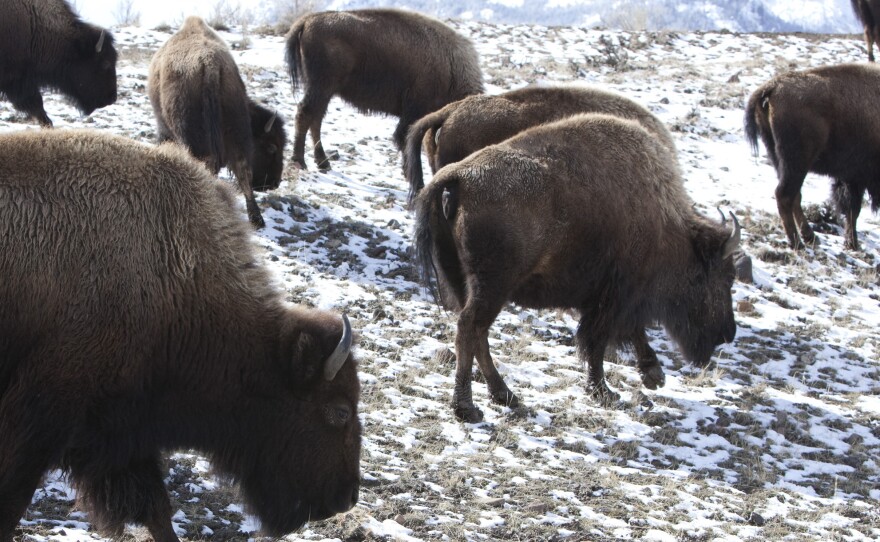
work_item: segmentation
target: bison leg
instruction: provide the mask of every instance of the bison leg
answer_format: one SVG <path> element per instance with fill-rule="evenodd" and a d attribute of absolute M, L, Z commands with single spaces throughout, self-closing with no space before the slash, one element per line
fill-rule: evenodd
<path fill-rule="evenodd" d="M 654 390 L 665 385 L 665 375 L 654 351 L 651 347 L 646 336 L 644 329 L 640 329 L 635 335 L 632 340 L 637 359 L 637 367 L 641 376 L 642 382 L 647 389 Z"/>
<path fill-rule="evenodd" d="M 802 199 L 801 193 L 798 193 L 795 199 L 793 210 L 794 218 L 798 226 L 802 238 L 805 244 L 813 245 L 816 241 L 816 236 L 803 211 L 801 203 Z"/>
<path fill-rule="evenodd" d="M 307 169 L 304 158 L 306 133 L 310 131 L 314 146 L 314 155 L 319 168 L 325 167 L 329 170 L 329 164 L 321 142 L 320 130 L 331 96 L 313 92 L 314 86 L 310 86 L 299 105 L 295 125 L 294 152 L 293 161 L 294 165 L 302 169 Z"/>
<path fill-rule="evenodd" d="M 841 213 L 845 215 L 845 237 L 844 244 L 845 248 L 852 250 L 859 250 L 859 246 L 856 225 L 861 209 L 863 201 L 865 189 L 864 185 L 857 181 L 850 180 L 850 181 L 835 179 L 833 189 L 838 210 Z"/>
<path fill-rule="evenodd" d="M 50 389 L 32 388 L 42 391 L 34 397 L 26 397 L 21 390 L 30 389 L 28 385 L 16 386 L 16 392 L 11 385 L 0 399 L 0 542 L 11 542 L 15 529 L 27 508 L 44 472 L 50 467 L 54 453 L 62 447 L 61 441 L 66 437 L 59 428 L 66 424 L 61 413 L 53 413 L 36 402 L 43 398 L 51 397 L 54 393 Z"/>
<path fill-rule="evenodd" d="M 781 173 L 779 182 L 776 189 L 777 206 L 784 230 L 793 249 L 798 250 L 804 247 L 797 230 L 795 218 L 795 208 L 797 207 L 799 214 L 803 215 L 800 205 L 800 192 L 807 172 L 805 168 L 794 171 L 788 168 L 783 167 Z"/>
<path fill-rule="evenodd" d="M 54 125 L 47 115 L 44 108 L 42 97 L 37 88 L 27 88 L 22 90 L 17 99 L 10 97 L 10 100 L 14 108 L 28 115 L 39 123 L 43 128 L 50 128 Z"/>
<path fill-rule="evenodd" d="M 489 394 L 492 400 L 497 404 L 514 408 L 520 403 L 515 395 L 507 386 L 498 372 L 490 353 L 488 341 L 488 326 L 478 345 L 476 353 L 478 364 L 483 375 L 486 380 Z"/>
<path fill-rule="evenodd" d="M 252 171 L 250 165 L 247 160 L 240 158 L 235 160 L 234 164 L 232 168 L 245 199 L 248 216 L 251 223 L 255 228 L 260 229 L 264 227 L 265 223 L 258 205 L 256 202 L 254 192 L 252 188 Z"/>
<path fill-rule="evenodd" d="M 585 317 L 580 320 L 576 335 L 580 358 L 586 361 L 588 376 L 586 388 L 589 396 L 603 406 L 615 406 L 621 397 L 609 388 L 604 378 L 604 356 L 607 344 L 607 335 L 588 323 L 588 319 Z"/>
<path fill-rule="evenodd" d="M 310 132 L 314 146 L 314 155 L 317 166 L 320 171 L 325 172 L 332 170 L 330 160 L 325 152 L 321 139 L 321 129 L 324 113 L 320 114 L 322 115 L 316 117 L 310 128 Z"/>
<path fill-rule="evenodd" d="M 499 296 L 486 296 L 479 285 L 472 288 L 466 304 L 459 316 L 456 339 L 456 374 L 453 401 L 456 417 L 469 423 L 477 423 L 483 420 L 483 414 L 474 404 L 472 399 L 471 376 L 474 356 L 476 356 L 482 373 L 487 380 L 489 391 L 494 401 L 508 404 L 516 399 L 502 380 L 496 369 L 489 353 L 488 340 L 488 330 L 503 306 L 503 300 L 498 301 L 490 300 Z"/>
<path fill-rule="evenodd" d="M 875 58 L 873 53 L 874 35 L 874 31 L 872 27 L 866 25 L 865 32 L 865 36 L 866 46 L 868 50 L 868 58 L 869 62 L 874 62 Z"/>
<path fill-rule="evenodd" d="M 147 527 L 155 542 L 179 542 L 171 523 L 172 511 L 161 473 L 161 461 L 157 455 L 150 457 L 133 461 L 126 468 L 109 470 L 103 465 L 98 466 L 95 473 L 95 466 L 87 460 L 81 464 L 70 464 L 71 475 L 80 499 L 90 511 L 92 520 L 98 525 L 99 529 L 114 536 L 120 536 L 127 522 L 139 523 Z"/>

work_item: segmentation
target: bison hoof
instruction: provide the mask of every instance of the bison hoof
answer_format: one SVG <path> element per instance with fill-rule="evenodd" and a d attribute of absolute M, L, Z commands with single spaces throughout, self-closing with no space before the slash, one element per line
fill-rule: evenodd
<path fill-rule="evenodd" d="M 291 163 L 291 167 L 292 167 L 297 170 L 304 171 L 308 170 L 307 169 L 306 165 L 304 160 L 294 158 Z"/>
<path fill-rule="evenodd" d="M 603 379 L 600 383 L 589 383 L 587 387 L 588 395 L 591 399 L 603 407 L 610 408 L 616 407 L 620 401 L 620 395 L 609 388 Z"/>
<path fill-rule="evenodd" d="M 801 236 L 805 244 L 812 245 L 817 242 L 817 238 L 815 234 L 811 228 L 806 228 L 801 230 Z"/>
<path fill-rule="evenodd" d="M 519 407 L 519 401 L 515 394 L 508 389 L 504 389 L 502 390 L 491 394 L 492 401 L 496 404 L 513 408 Z"/>
<path fill-rule="evenodd" d="M 473 405 L 455 405 L 455 415 L 457 419 L 467 423 L 479 423 L 483 421 L 483 414 L 481 410 Z"/>
<path fill-rule="evenodd" d="M 643 385 L 648 389 L 655 390 L 665 385 L 665 375 L 662 369 L 658 364 L 644 369 L 640 369 L 641 377 Z"/>
<path fill-rule="evenodd" d="M 331 165 L 328 159 L 318 163 L 318 170 L 324 173 L 331 171 Z"/>

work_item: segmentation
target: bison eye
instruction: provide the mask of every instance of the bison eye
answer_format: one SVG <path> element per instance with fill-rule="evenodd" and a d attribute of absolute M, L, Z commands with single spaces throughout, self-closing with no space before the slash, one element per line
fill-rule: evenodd
<path fill-rule="evenodd" d="M 341 403 L 328 404 L 324 406 L 323 411 L 326 422 L 335 427 L 342 427 L 346 425 L 350 419 L 352 414 L 350 406 L 340 402 Z"/>
<path fill-rule="evenodd" d="M 277 146 L 273 144 L 271 144 L 267 146 L 267 151 L 271 154 L 275 154 L 277 151 Z"/>

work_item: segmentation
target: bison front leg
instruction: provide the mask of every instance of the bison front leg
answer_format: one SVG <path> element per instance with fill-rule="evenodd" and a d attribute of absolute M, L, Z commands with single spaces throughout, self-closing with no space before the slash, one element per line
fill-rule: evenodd
<path fill-rule="evenodd" d="M 643 385 L 648 389 L 655 390 L 665 385 L 665 374 L 654 351 L 651 347 L 646 336 L 644 329 L 640 329 L 634 336 L 632 341 L 635 351 L 637 359 L 637 367 L 641 376 Z"/>
<path fill-rule="evenodd" d="M 16 390 L 8 389 L 0 398 L 0 542 L 12 542 L 15 529 L 27 508 L 44 472 L 49 468 L 51 458 L 62 445 L 60 441 L 66 437 L 61 429 L 67 422 L 61 413 L 54 413 L 38 403 L 39 399 L 52 396 L 52 390 L 37 387 L 29 388 L 35 390 L 42 389 L 34 398 L 24 391 L 29 389 L 28 385 L 20 385 Z"/>
<path fill-rule="evenodd" d="M 845 235 L 844 244 L 845 248 L 852 250 L 858 250 L 859 246 L 857 232 L 856 223 L 860 213 L 864 197 L 865 185 L 857 179 L 835 179 L 833 186 L 833 192 L 838 211 L 844 215 L 845 219 Z"/>
<path fill-rule="evenodd" d="M 86 451 L 83 462 L 72 461 L 70 468 L 72 478 L 80 499 L 90 512 L 91 518 L 103 532 L 117 536 L 122 534 L 125 524 L 131 522 L 144 525 L 149 531 L 155 542 L 179 542 L 171 522 L 172 511 L 162 477 L 161 460 L 157 454 L 142 459 L 132 460 L 128 466 L 122 469 L 109 469 L 104 465 L 95 465 L 91 463 L 95 455 Z"/>
<path fill-rule="evenodd" d="M 22 89 L 22 92 L 17 99 L 11 99 L 13 106 L 18 110 L 26 114 L 37 121 L 43 128 L 52 128 L 53 124 L 45 111 L 42 98 L 38 88 L 34 88 Z"/>

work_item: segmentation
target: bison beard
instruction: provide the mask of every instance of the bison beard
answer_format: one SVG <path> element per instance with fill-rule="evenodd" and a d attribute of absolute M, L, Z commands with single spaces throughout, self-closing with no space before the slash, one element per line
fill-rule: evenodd
<path fill-rule="evenodd" d="M 287 305 L 258 261 L 247 224 L 239 218 L 231 191 L 177 145 L 147 146 L 119 137 L 83 131 L 26 131 L 0 137 L 0 348 L 0 542 L 9 542 L 44 472 L 55 465 L 65 469 L 96 526 L 118 535 L 126 522 L 143 523 L 158 542 L 175 542 L 169 499 L 162 480 L 161 452 L 178 448 L 193 449 L 209 457 L 217 470 L 240 483 L 247 504 L 270 534 L 283 535 L 306 522 L 347 510 L 358 501 L 360 426 L 357 415 L 359 385 L 351 348 L 351 326 L 343 316 Z"/>
<path fill-rule="evenodd" d="M 733 340 L 736 331 L 731 298 L 734 269 L 731 255 L 738 248 L 740 231 L 711 221 L 696 213 L 680 179 L 674 154 L 653 135 L 635 122 L 605 115 L 587 114 L 529 129 L 500 144 L 486 148 L 453 165 L 445 166 L 416 199 L 415 251 L 427 283 L 433 286 L 435 276 L 442 304 L 460 313 L 455 341 L 457 362 L 453 403 L 456 415 L 467 422 L 481 421 L 482 413 L 473 403 L 471 388 L 472 363 L 475 356 L 494 402 L 505 405 L 516 404 L 516 397 L 497 372 L 489 352 L 488 329 L 508 301 L 528 307 L 576 309 L 581 317 L 576 334 L 579 356 L 587 363 L 589 394 L 604 404 L 614 403 L 620 397 L 605 384 L 603 362 L 606 346 L 621 342 L 634 345 L 644 386 L 652 389 L 664 385 L 663 371 L 647 339 L 644 327 L 656 321 L 663 325 L 687 358 L 700 365 L 708 362 L 716 345 Z"/>

